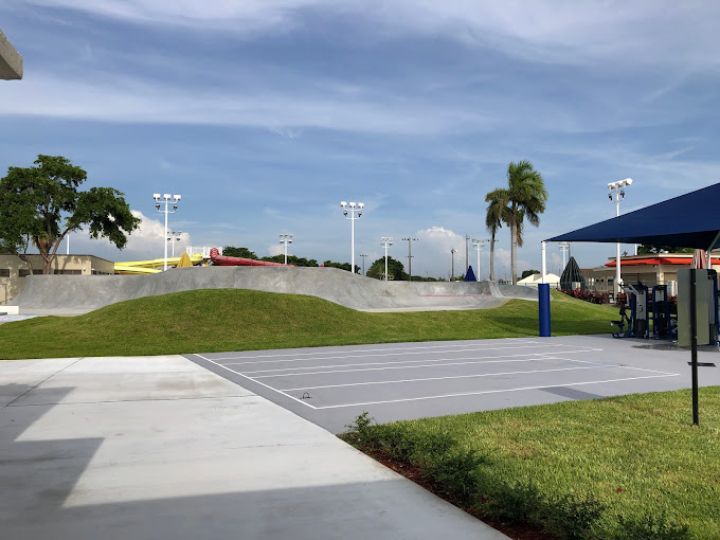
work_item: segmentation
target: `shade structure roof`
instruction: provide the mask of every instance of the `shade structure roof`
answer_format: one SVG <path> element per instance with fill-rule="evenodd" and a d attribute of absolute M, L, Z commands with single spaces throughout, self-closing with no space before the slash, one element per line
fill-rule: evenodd
<path fill-rule="evenodd" d="M 583 242 L 595 242 L 649 244 L 701 249 L 710 249 L 720 243 L 720 182 L 707 187 L 604 221 L 551 238 L 546 241 Z"/>

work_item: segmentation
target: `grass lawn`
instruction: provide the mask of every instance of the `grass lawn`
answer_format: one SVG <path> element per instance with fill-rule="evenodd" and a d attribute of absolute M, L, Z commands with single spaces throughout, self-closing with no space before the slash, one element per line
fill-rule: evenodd
<path fill-rule="evenodd" d="M 43 317 L 0 325 L 0 359 L 82 356 L 145 355 L 390 342 L 518 337 L 537 335 L 537 302 L 513 300 L 497 308 L 480 310 L 385 313 L 368 313 L 352 310 L 315 297 L 233 289 L 198 290 L 144 298 L 114 304 L 81 316 L 69 317 Z M 553 334 L 605 333 L 610 330 L 609 320 L 616 315 L 614 309 L 582 302 L 558 293 L 552 300 Z"/>
<path fill-rule="evenodd" d="M 720 387 L 701 389 L 701 427 L 690 426 L 690 391 L 636 395 L 592 401 L 573 402 L 402 422 L 366 428 L 345 438 L 372 454 L 388 457 L 403 465 L 417 469 L 416 473 L 437 491 L 484 518 L 497 522 L 531 524 L 537 529 L 553 531 L 553 538 L 689 538 L 720 539 Z M 592 515 L 598 509 L 593 527 L 583 530 L 580 517 Z M 686 534 L 673 525 L 688 525 Z M 577 534 L 567 533 L 568 526 Z"/>

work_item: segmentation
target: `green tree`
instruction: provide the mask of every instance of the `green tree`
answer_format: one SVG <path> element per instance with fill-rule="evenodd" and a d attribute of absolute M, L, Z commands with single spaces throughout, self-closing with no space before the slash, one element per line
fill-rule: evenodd
<path fill-rule="evenodd" d="M 541 272 L 537 270 L 533 269 L 529 269 L 523 271 L 520 277 L 521 280 L 529 276 L 536 274 L 540 274 Z"/>
<path fill-rule="evenodd" d="M 77 188 L 87 180 L 86 171 L 70 162 L 67 158 L 60 156 L 39 155 L 32 167 L 10 167 L 6 176 L 0 180 L 0 246 L 4 252 L 25 253 L 31 243 L 36 247 L 43 259 L 43 273 L 50 273 L 60 244 L 68 233 L 87 227 L 89 234 L 92 238 L 107 237 L 117 248 L 123 248 L 127 242 L 127 236 L 139 226 L 140 220 L 133 216 L 123 194 L 111 187 L 94 187 L 82 192 Z"/>
<path fill-rule="evenodd" d="M 298 267 L 318 267 L 318 262 L 314 259 L 309 259 L 292 255 L 288 255 L 288 264 Z M 262 257 L 262 261 L 266 261 L 280 263 L 285 263 L 284 254 L 280 254 L 278 255 Z"/>
<path fill-rule="evenodd" d="M 256 253 L 245 247 L 225 246 L 223 249 L 223 255 L 226 256 L 245 258 L 252 259 L 258 259 Z"/>
<path fill-rule="evenodd" d="M 397 281 L 408 279 L 408 275 L 404 270 L 404 266 L 400 261 L 389 256 L 388 259 L 388 279 Z M 385 267 L 385 260 L 384 255 L 373 262 L 367 272 L 367 276 L 376 279 L 384 279 Z"/>
<path fill-rule="evenodd" d="M 524 160 L 516 163 L 512 162 L 508 165 L 507 178 L 507 188 L 496 190 L 488 194 L 499 200 L 505 200 L 507 204 L 504 214 L 503 222 L 509 226 L 511 234 L 511 275 L 513 284 L 517 283 L 517 248 L 523 244 L 523 230 L 525 219 L 535 226 L 539 226 L 539 216 L 544 212 L 548 196 L 541 174 L 535 170 L 530 162 Z"/>
<path fill-rule="evenodd" d="M 496 281 L 495 270 L 495 248 L 497 231 L 501 228 L 503 223 L 506 219 L 508 208 L 507 190 L 501 189 L 497 189 L 486 194 L 485 200 L 488 204 L 486 211 L 486 226 L 491 235 L 490 244 L 490 260 L 489 281 Z"/>
<path fill-rule="evenodd" d="M 329 260 L 325 260 L 322 265 L 323 267 L 336 268 L 350 272 L 351 270 L 351 264 L 346 262 L 347 263 L 342 263 Z M 360 271 L 360 267 L 357 265 L 355 265 L 355 273 L 358 273 Z"/>

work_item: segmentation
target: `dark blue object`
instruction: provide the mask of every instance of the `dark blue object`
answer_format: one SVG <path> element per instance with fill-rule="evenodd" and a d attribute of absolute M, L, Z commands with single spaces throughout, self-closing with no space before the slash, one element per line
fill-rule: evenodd
<path fill-rule="evenodd" d="M 719 183 L 656 204 L 549 239 L 548 241 L 583 242 L 612 242 L 679 246 L 706 250 L 714 247 L 720 232 L 720 214 L 717 210 L 717 203 L 720 198 L 720 183 Z"/>
<path fill-rule="evenodd" d="M 538 287 L 539 322 L 539 337 L 551 337 L 551 322 L 550 299 L 550 284 L 539 284 Z"/>
<path fill-rule="evenodd" d="M 472 266 L 469 266 L 465 276 L 464 279 L 465 282 L 472 282 L 477 281 Z"/>

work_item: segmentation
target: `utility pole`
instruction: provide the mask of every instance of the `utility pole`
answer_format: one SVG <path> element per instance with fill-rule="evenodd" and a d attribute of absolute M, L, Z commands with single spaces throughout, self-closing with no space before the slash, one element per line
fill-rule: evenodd
<path fill-rule="evenodd" d="M 362 259 L 362 275 L 365 275 L 365 259 L 367 256 L 367 254 L 361 253 L 360 256 Z"/>
<path fill-rule="evenodd" d="M 404 237 L 401 239 L 408 242 L 408 269 L 409 281 L 412 281 L 412 261 L 413 257 L 412 252 L 412 242 L 418 240 L 417 238 L 410 236 Z"/>
<path fill-rule="evenodd" d="M 451 274 L 450 279 L 451 283 L 454 277 L 454 256 L 456 252 L 455 248 L 451 248 Z"/>

